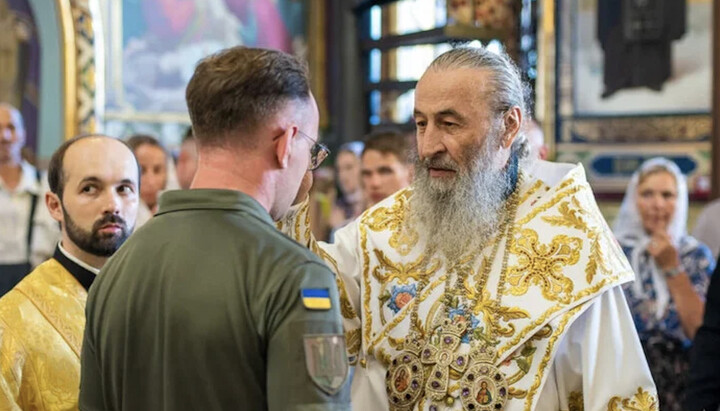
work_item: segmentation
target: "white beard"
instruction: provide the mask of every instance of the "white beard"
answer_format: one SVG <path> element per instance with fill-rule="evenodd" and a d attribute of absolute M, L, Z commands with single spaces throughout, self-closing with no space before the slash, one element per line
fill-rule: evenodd
<path fill-rule="evenodd" d="M 468 252 L 480 250 L 498 229 L 507 194 L 511 184 L 507 169 L 492 170 L 493 145 L 497 143 L 494 135 L 488 135 L 486 142 L 479 150 L 470 150 L 473 154 L 466 159 L 467 166 L 461 166 L 451 159 L 447 153 L 430 158 L 422 159 L 416 158 L 416 175 L 413 185 L 413 193 L 410 199 L 409 224 L 427 237 L 427 254 L 431 255 L 438 252 L 451 261 L 459 258 Z M 448 169 L 457 171 L 454 177 L 442 180 L 430 177 L 428 167 L 432 166 Z"/>

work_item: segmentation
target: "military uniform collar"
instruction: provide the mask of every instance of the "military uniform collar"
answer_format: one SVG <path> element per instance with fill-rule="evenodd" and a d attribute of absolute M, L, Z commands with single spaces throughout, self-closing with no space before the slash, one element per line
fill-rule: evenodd
<path fill-rule="evenodd" d="M 195 210 L 229 210 L 246 212 L 263 221 L 269 224 L 274 224 L 272 219 L 268 213 L 255 199 L 248 195 L 239 191 L 218 189 L 193 189 L 191 190 L 174 190 L 163 193 L 159 200 L 159 209 L 156 216 L 180 211 Z"/>
<path fill-rule="evenodd" d="M 72 256 L 58 244 L 55 250 L 53 257 L 58 262 L 88 291 L 97 275 L 97 271 L 91 267 Z"/>

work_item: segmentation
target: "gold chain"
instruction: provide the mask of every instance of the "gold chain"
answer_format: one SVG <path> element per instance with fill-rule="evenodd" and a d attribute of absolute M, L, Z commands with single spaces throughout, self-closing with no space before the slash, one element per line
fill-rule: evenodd
<path fill-rule="evenodd" d="M 472 313 L 471 303 L 463 296 L 474 259 L 472 253 L 448 267 L 445 280 L 444 299 L 445 319 L 443 323 L 442 341 L 439 345 L 429 344 L 419 320 L 420 295 L 428 284 L 430 273 L 426 273 L 419 278 L 410 316 L 410 331 L 404 343 L 404 351 L 395 356 L 386 374 L 386 387 L 391 410 L 408 410 L 428 395 L 432 400 L 434 409 L 442 399 L 451 406 L 455 399 L 448 395 L 450 372 L 454 370 L 462 375 L 458 382 L 462 388 L 461 399 L 464 409 L 469 410 L 492 403 L 494 408 L 503 409 L 507 396 L 507 383 L 502 373 L 493 366 L 496 351 L 488 345 L 476 346 L 476 341 L 471 340 L 472 352 L 455 358 L 455 352 L 473 320 L 454 323 L 450 318 L 450 310 L 456 297 L 464 312 L 462 317 L 471 319 Z M 497 301 L 491 309 L 498 310 L 505 284 L 505 274 L 514 234 L 514 222 L 519 204 L 519 192 L 522 179 L 520 175 L 506 204 L 503 223 L 493 245 L 488 265 L 483 262 L 481 275 L 474 287 L 481 298 L 503 238 L 507 238 L 497 290 Z M 493 394 L 479 399 L 473 394 L 478 382 L 484 378 L 492 386 Z M 457 276 L 456 286 L 451 289 L 451 279 L 453 271 Z M 427 264 L 432 257 L 426 255 L 423 264 Z"/>
<path fill-rule="evenodd" d="M 504 293 L 508 261 L 512 245 L 514 243 L 515 225 L 514 223 L 519 205 L 520 184 L 522 179 L 520 174 L 518 177 L 518 184 L 510 200 L 510 211 L 507 216 L 506 225 L 506 240 L 505 251 L 501 268 L 497 289 L 498 306 L 500 306 Z M 487 273 L 484 273 L 483 288 L 489 275 L 490 267 L 486 268 Z M 499 241 L 496 245 L 496 250 L 499 245 Z M 478 292 L 482 289 L 478 288 Z"/>
<path fill-rule="evenodd" d="M 480 281 L 476 285 L 476 289 L 479 293 L 484 289 L 491 270 L 492 263 L 497 255 L 502 238 L 502 234 L 506 234 L 506 245 L 500 277 L 497 290 L 499 304 L 504 290 L 508 259 L 511 244 L 514 240 L 514 221 L 519 203 L 519 192 L 522 181 L 522 176 L 519 173 L 515 188 L 508 201 L 505 214 L 505 220 L 493 247 L 491 254 L 490 264 L 484 268 Z M 452 300 L 453 296 L 462 297 L 464 293 L 464 286 L 470 270 L 461 270 L 458 276 L 454 292 L 450 292 L 451 272 L 447 273 L 445 281 L 444 305 L 447 311 L 452 305 Z M 419 324 L 419 314 L 420 294 L 427 285 L 430 272 L 425 275 L 421 276 L 418 282 L 415 296 L 416 300 L 410 315 L 410 326 L 411 330 Z M 429 262 L 430 258 L 426 256 L 424 264 Z M 422 335 L 422 330 L 418 329 L 417 331 Z"/>
<path fill-rule="evenodd" d="M 410 334 L 413 334 L 413 329 L 417 326 L 417 331 L 422 335 L 422 331 L 419 326 L 419 322 L 418 307 L 420 303 L 420 296 L 423 290 L 427 284 L 427 280 L 431 273 L 425 273 L 425 275 L 421 275 L 419 280 L 414 299 L 414 305 L 411 312 L 410 317 L 410 330 L 411 330 Z M 424 266 L 429 260 L 427 257 L 423 263 Z"/>
<path fill-rule="evenodd" d="M 491 253 L 490 263 L 484 267 L 483 273 L 478 282 L 475 286 L 475 290 L 480 294 L 485 287 L 492 267 L 492 262 L 495 261 L 503 235 L 506 239 L 505 251 L 498 284 L 497 289 L 498 306 L 500 305 L 505 285 L 505 281 L 508 261 L 511 245 L 514 240 L 514 222 L 519 202 L 519 192 L 522 180 L 519 174 L 515 189 L 508 200 L 505 215 L 505 219 L 496 240 Z M 467 279 L 468 272 L 461 273 L 462 278 L 458 277 L 458 282 L 456 287 L 456 291 L 458 298 L 462 298 L 464 294 L 463 289 L 464 284 Z"/>

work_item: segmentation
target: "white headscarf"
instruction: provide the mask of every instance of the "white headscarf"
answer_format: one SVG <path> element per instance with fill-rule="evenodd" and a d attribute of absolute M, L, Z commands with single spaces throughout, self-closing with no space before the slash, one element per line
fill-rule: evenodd
<path fill-rule="evenodd" d="M 633 175 L 626 191 L 620 210 L 613 227 L 614 234 L 621 245 L 632 248 L 630 262 L 636 274 L 641 274 L 640 260 L 646 252 L 651 239 L 650 235 L 645 231 L 637 206 L 637 192 L 640 176 L 652 168 L 661 168 L 672 174 L 675 178 L 677 189 L 677 200 L 674 214 L 668 226 L 668 233 L 674 246 L 679 250 L 680 240 L 687 236 L 688 191 L 685 177 L 675 163 L 667 159 L 658 157 L 645 161 Z M 653 285 L 656 295 L 656 316 L 659 320 L 665 313 L 670 297 L 665 276 L 655 263 L 654 259 L 650 257 L 649 262 Z M 633 291 L 638 296 L 644 295 L 642 278 L 637 278 L 633 284 Z"/>

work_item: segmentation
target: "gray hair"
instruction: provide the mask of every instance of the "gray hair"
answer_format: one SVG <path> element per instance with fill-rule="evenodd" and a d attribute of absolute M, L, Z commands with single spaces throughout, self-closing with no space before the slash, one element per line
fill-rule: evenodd
<path fill-rule="evenodd" d="M 530 151 L 524 128 L 524 124 L 530 117 L 530 111 L 527 102 L 530 91 L 530 87 L 522 81 L 519 69 L 504 51 L 495 52 L 483 47 L 471 47 L 463 46 L 447 51 L 434 60 L 428 69 L 438 71 L 467 68 L 486 70 L 491 74 L 490 79 L 491 89 L 487 91 L 493 113 L 500 119 L 507 111 L 516 106 L 521 110 L 523 122 L 520 126 L 520 131 L 513 144 L 512 151 L 518 154 L 520 159 L 528 157 Z"/>

